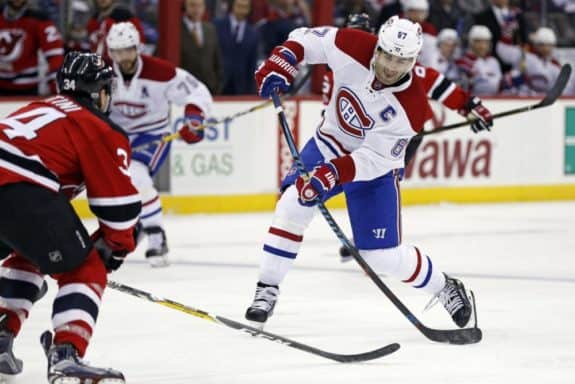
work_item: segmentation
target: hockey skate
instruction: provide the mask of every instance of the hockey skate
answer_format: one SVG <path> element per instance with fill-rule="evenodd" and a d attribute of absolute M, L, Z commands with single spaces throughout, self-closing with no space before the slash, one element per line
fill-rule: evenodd
<path fill-rule="evenodd" d="M 459 279 L 452 278 L 445 274 L 446 282 L 445 286 L 428 304 L 425 309 L 427 310 L 437 303 L 437 301 L 441 302 L 458 327 L 463 328 L 468 324 L 474 309 L 472 305 L 464 285 Z"/>
<path fill-rule="evenodd" d="M 0 330 L 0 378 L 7 379 L 12 377 L 22 372 L 23 366 L 23 361 L 15 357 L 13 351 L 13 347 L 14 335 L 10 332 L 6 330 Z M 5 317 L 5 314 L 1 315 Z"/>
<path fill-rule="evenodd" d="M 41 337 L 41 342 L 48 360 L 48 365 L 47 376 L 50 384 L 125 384 L 125 380 L 122 373 L 113 369 L 92 367 L 81 360 L 75 347 L 70 344 L 52 344 L 52 333 L 46 330 Z"/>
<path fill-rule="evenodd" d="M 246 312 L 245 317 L 255 328 L 262 329 L 265 323 L 272 314 L 279 294 L 279 287 L 268 285 L 258 282 L 253 303 L 251 305 Z"/>
<path fill-rule="evenodd" d="M 149 263 L 151 267 L 164 267 L 169 265 L 168 256 L 168 250 L 167 241 L 166 237 L 165 232 L 160 226 L 154 226 L 143 229 L 148 236 L 148 248 L 145 254 L 145 256 Z"/>

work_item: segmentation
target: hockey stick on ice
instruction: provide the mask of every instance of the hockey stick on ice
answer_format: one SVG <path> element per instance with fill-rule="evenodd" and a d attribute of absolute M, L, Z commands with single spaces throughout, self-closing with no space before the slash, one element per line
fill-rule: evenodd
<path fill-rule="evenodd" d="M 210 121 L 194 128 L 196 130 L 203 130 L 210 126 L 213 126 L 229 122 L 237 118 L 268 107 L 272 104 L 272 100 L 267 100 L 248 109 L 214 121 Z M 131 148 L 134 149 L 140 149 L 159 142 L 167 143 L 180 137 L 179 132 L 175 132 L 164 136 L 160 139 L 155 139 Z M 294 84 L 292 88 L 286 95 L 284 99 L 290 98 L 296 95 L 309 78 L 312 72 L 310 68 L 298 82 Z"/>
<path fill-rule="evenodd" d="M 476 317 L 474 327 L 470 328 L 450 330 L 440 330 L 429 328 L 420 322 L 415 316 L 384 283 L 363 258 L 355 247 L 346 236 L 323 203 L 320 202 L 316 205 L 332 230 L 344 246 L 348 248 L 353 257 L 369 277 L 396 307 L 424 336 L 433 341 L 454 344 L 470 344 L 479 342 L 482 338 L 482 332 L 477 326 Z M 272 99 L 279 118 L 280 124 L 291 154 L 300 174 L 305 177 L 308 176 L 296 145 L 291 131 L 287 122 L 279 96 L 276 92 L 272 92 Z"/>
<path fill-rule="evenodd" d="M 560 72 L 554 84 L 541 101 L 535 104 L 498 113 L 493 114 L 493 119 L 499 118 L 525 112 L 549 106 L 553 104 L 562 93 L 570 77 L 572 69 L 570 64 L 564 64 L 561 68 Z M 473 123 L 474 119 L 470 119 L 459 123 L 456 123 L 440 127 L 431 131 L 423 132 L 417 135 L 421 137 L 438 133 L 462 127 L 467 126 Z"/>
<path fill-rule="evenodd" d="M 324 351 L 308 345 L 289 339 L 285 337 L 256 329 L 252 327 L 218 315 L 213 315 L 199 309 L 196 309 L 168 299 L 156 297 L 149 293 L 114 281 L 108 281 L 107 286 L 118 291 L 162 305 L 166 307 L 180 311 L 196 317 L 200 318 L 255 336 L 306 352 L 332 360 L 345 363 L 366 361 L 376 359 L 391 354 L 399 349 L 400 345 L 396 343 L 390 344 L 384 347 L 364 353 L 356 354 L 340 354 Z"/>

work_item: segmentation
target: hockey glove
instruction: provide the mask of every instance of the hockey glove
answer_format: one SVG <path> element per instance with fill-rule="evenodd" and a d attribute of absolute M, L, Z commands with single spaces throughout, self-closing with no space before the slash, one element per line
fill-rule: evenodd
<path fill-rule="evenodd" d="M 475 133 L 486 129 L 488 132 L 493 125 L 493 120 L 491 112 L 487 108 L 483 106 L 481 100 L 477 97 L 471 97 L 466 104 L 463 109 L 458 112 L 468 118 L 470 114 L 474 120 L 471 126 L 471 130 Z"/>
<path fill-rule="evenodd" d="M 336 167 L 330 163 L 326 163 L 317 167 L 309 174 L 309 178 L 305 179 L 300 175 L 296 180 L 296 186 L 298 193 L 298 199 L 300 203 L 305 206 L 312 206 L 318 203 L 322 197 L 337 185 L 338 179 L 338 175 Z"/>
<path fill-rule="evenodd" d="M 94 248 L 98 251 L 99 255 L 103 262 L 108 272 L 115 271 L 120 268 L 129 252 L 126 250 L 114 250 L 106 241 L 100 230 L 97 230 L 91 237 L 93 241 Z M 133 228 L 133 234 L 136 246 L 142 236 L 142 225 L 139 220 Z"/>
<path fill-rule="evenodd" d="M 277 88 L 281 92 L 286 92 L 293 81 L 298 71 L 296 67 L 297 63 L 297 59 L 290 50 L 282 46 L 278 46 L 272 50 L 270 57 L 262 63 L 255 73 L 255 78 L 259 95 L 263 98 L 269 98 L 273 90 Z"/>
<path fill-rule="evenodd" d="M 196 105 L 187 105 L 185 112 L 185 121 L 184 125 L 178 132 L 182 140 L 189 144 L 197 143 L 202 140 L 204 136 L 204 132 L 203 127 L 199 129 L 197 128 L 203 125 L 204 117 L 203 113 Z"/>

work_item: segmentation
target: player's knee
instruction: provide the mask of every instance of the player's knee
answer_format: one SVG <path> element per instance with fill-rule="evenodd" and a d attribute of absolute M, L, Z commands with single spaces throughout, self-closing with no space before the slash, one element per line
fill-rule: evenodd
<path fill-rule="evenodd" d="M 96 284 L 98 286 L 102 289 L 106 286 L 107 280 L 107 273 L 104 264 L 95 248 L 92 248 L 84 262 L 77 267 L 70 271 L 59 274 L 56 278 L 60 286 L 67 284 L 74 283 Z"/>
<path fill-rule="evenodd" d="M 359 250 L 360 254 L 371 267 L 378 273 L 394 274 L 397 270 L 401 262 L 403 255 L 406 251 L 405 247 L 402 245 L 390 248 L 369 250 Z"/>
<path fill-rule="evenodd" d="M 316 210 L 312 207 L 307 207 L 299 204 L 297 191 L 294 186 L 291 186 L 285 190 L 280 199 L 277 203 L 274 215 L 273 225 L 277 226 L 295 233 L 303 233 L 313 218 Z M 289 226 L 289 228 L 284 228 L 285 226 Z"/>

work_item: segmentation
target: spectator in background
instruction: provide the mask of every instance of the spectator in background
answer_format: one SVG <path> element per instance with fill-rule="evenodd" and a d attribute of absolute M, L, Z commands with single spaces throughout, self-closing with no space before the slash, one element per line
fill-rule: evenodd
<path fill-rule="evenodd" d="M 66 52 L 73 51 L 90 52 L 90 44 L 88 36 L 87 27 L 88 22 L 91 16 L 90 7 L 85 1 L 73 0 L 70 4 L 70 8 L 69 12 L 70 16 L 70 22 L 67 29 L 65 37 L 65 48 Z"/>
<path fill-rule="evenodd" d="M 142 43 L 145 39 L 142 25 L 139 19 L 137 19 L 129 9 L 117 4 L 115 0 L 95 0 L 96 12 L 90 19 L 87 26 L 91 51 L 100 55 L 109 60 L 107 56 L 107 49 L 105 44 L 105 40 L 108 32 L 113 24 L 120 22 L 128 21 L 135 25 L 139 32 Z"/>
<path fill-rule="evenodd" d="M 305 0 L 270 0 L 271 8 L 268 19 L 263 22 L 260 28 L 260 35 L 262 40 L 264 53 L 267 57 L 274 47 L 283 43 L 287 38 L 290 32 L 296 28 L 309 25 L 311 18 L 310 10 Z"/>
<path fill-rule="evenodd" d="M 43 13 L 28 8 L 27 0 L 8 0 L 1 11 L 0 18 L 0 95 L 36 95 L 40 93 L 42 79 L 48 80 L 47 88 L 43 93 L 56 93 L 56 73 L 63 61 L 64 48 L 62 38 L 60 33 L 52 21 Z M 39 62 L 39 52 L 41 52 L 48 64 L 47 73 L 40 75 Z"/>
<path fill-rule="evenodd" d="M 256 67 L 259 43 L 259 35 L 255 28 L 248 22 L 248 18 L 251 8 L 251 0 L 231 0 L 230 11 L 226 17 L 214 20 L 214 24 L 217 30 L 223 59 L 224 74 L 223 83 L 223 94 L 230 95 L 253 94 L 255 90 L 254 74 Z"/>
<path fill-rule="evenodd" d="M 212 94 L 220 94 L 222 89 L 223 71 L 222 57 L 220 49 L 218 34 L 214 25 L 210 22 L 202 21 L 205 10 L 205 0 L 185 0 L 184 5 L 184 15 L 182 20 L 181 33 L 181 67 L 193 75 L 206 85 Z"/>
<path fill-rule="evenodd" d="M 500 58 L 506 63 L 512 66 L 512 70 L 505 77 L 505 85 L 512 90 L 512 93 L 520 95 L 534 95 L 546 93 L 554 83 L 559 73 L 561 66 L 559 62 L 553 57 L 553 53 L 556 43 L 556 37 L 554 31 L 548 28 L 543 27 L 538 29 L 531 39 L 532 43 L 530 51 L 502 40 L 498 42 L 496 50 Z"/>
<path fill-rule="evenodd" d="M 490 0 L 490 6 L 484 11 L 474 16 L 474 25 L 485 25 L 490 31 L 492 36 L 492 42 L 491 47 L 496 58 L 500 61 L 503 71 L 508 71 L 511 67 L 503 62 L 496 54 L 495 49 L 497 42 L 504 38 L 508 43 L 522 45 L 528 42 L 528 34 L 526 22 L 520 9 L 509 6 L 509 0 Z"/>
<path fill-rule="evenodd" d="M 437 46 L 437 30 L 427 19 L 429 12 L 429 4 L 428 0 L 404 0 L 402 1 L 404 12 L 403 17 L 404 17 L 413 22 L 417 22 L 421 25 L 423 33 L 423 45 L 417 61 L 422 65 L 429 66 L 433 63 L 433 58 L 436 54 Z"/>
<path fill-rule="evenodd" d="M 459 45 L 459 37 L 456 30 L 447 28 L 440 31 L 437 38 L 437 50 L 433 60 L 430 66 L 431 67 L 444 75 L 448 79 L 456 83 L 460 83 L 460 72 L 456 62 L 456 59 L 458 55 Z"/>
<path fill-rule="evenodd" d="M 400 15 L 403 10 L 402 5 L 399 0 L 388 0 L 390 1 L 385 1 L 380 10 L 375 27 L 377 29 L 391 17 L 395 15 Z"/>
<path fill-rule="evenodd" d="M 491 54 L 491 48 L 492 34 L 486 26 L 480 25 L 474 25 L 470 30 L 468 37 L 468 50 L 463 57 L 457 60 L 457 64 L 464 76 L 462 84 L 465 89 L 470 93 L 480 96 L 487 96 L 496 95 L 499 91 L 502 78 L 502 72 L 498 61 Z"/>
<path fill-rule="evenodd" d="M 370 20 L 375 20 L 376 14 L 370 3 L 365 0 L 343 0 L 336 3 L 334 25 L 338 27 L 343 27 L 351 15 L 363 14 L 367 14 Z"/>
<path fill-rule="evenodd" d="M 432 0 L 430 3 L 430 8 L 428 21 L 438 29 L 436 30 L 442 30 L 448 28 L 463 32 L 465 20 L 465 15 L 454 0 Z"/>

